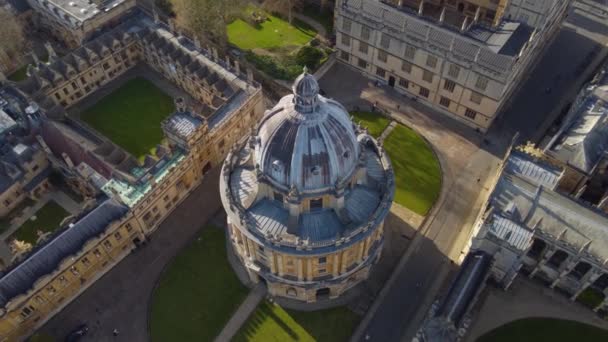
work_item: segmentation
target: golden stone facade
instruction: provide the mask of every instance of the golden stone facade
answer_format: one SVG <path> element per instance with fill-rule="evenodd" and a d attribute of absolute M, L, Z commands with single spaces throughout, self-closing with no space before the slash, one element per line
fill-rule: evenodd
<path fill-rule="evenodd" d="M 313 76 L 305 72 L 295 82 L 293 95 L 286 96 L 272 109 L 268 111 L 247 143 L 233 150 L 225 160 L 220 181 L 220 193 L 228 218 L 229 235 L 234 251 L 247 271 L 251 282 L 265 282 L 271 295 L 307 302 L 337 298 L 368 277 L 372 267 L 380 258 L 384 241 L 383 225 L 394 195 L 394 177 L 390 161 L 384 150 L 363 130 L 352 123 L 345 109 L 339 103 L 318 94 L 319 88 Z"/>
<path fill-rule="evenodd" d="M 207 172 L 223 160 L 230 146 L 244 139 L 253 125 L 260 120 L 264 110 L 262 90 L 256 82 L 242 74 L 238 64 L 227 59 L 220 60 L 215 51 L 200 48 L 200 44 L 178 36 L 148 20 L 131 22 L 88 43 L 61 59 L 53 57 L 49 65 L 38 65 L 27 80 L 17 85 L 44 108 L 49 118 L 43 128 L 42 137 L 53 166 L 90 184 L 93 178 L 102 179 L 108 172 L 122 176 L 109 178 L 98 190 L 108 197 L 93 209 L 88 209 L 70 226 L 65 227 L 18 263 L 9 267 L 0 279 L 0 341 L 22 340 L 43 324 L 143 242 L 190 192 L 200 184 Z M 160 146 L 155 156 L 147 156 L 143 165 L 134 165 L 146 171 L 141 176 L 129 175 L 124 165 L 130 166 L 133 158 L 116 146 L 94 146 L 85 136 L 64 126 L 65 110 L 90 95 L 95 96 L 97 90 L 142 62 L 200 102 L 206 113 L 195 113 L 186 108 L 183 99 L 176 100 L 177 112 L 160 124 L 169 142 L 168 146 Z"/>

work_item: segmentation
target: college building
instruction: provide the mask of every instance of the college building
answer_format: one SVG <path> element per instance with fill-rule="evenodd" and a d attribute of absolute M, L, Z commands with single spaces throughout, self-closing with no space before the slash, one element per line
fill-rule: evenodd
<path fill-rule="evenodd" d="M 568 9 L 569 1 L 552 1 L 550 6 L 543 9 L 542 17 L 534 19 L 534 26 L 518 21 L 524 10 L 514 10 L 515 2 L 497 1 L 469 1 L 359 0 L 336 0 L 335 14 L 336 44 L 339 59 L 375 79 L 387 84 L 402 93 L 481 131 L 485 132 L 499 113 L 507 106 L 511 97 L 559 29 Z M 504 13 L 519 13 L 511 15 L 512 21 Z"/>
<path fill-rule="evenodd" d="M 305 71 L 294 82 L 293 93 L 282 98 L 273 109 L 268 110 L 246 144 L 237 145 L 225 160 L 220 181 L 220 193 L 227 216 L 230 241 L 234 250 L 253 283 L 264 282 L 271 295 L 310 303 L 337 298 L 368 277 L 373 266 L 379 260 L 384 242 L 384 222 L 392 203 L 395 187 L 393 170 L 387 153 L 366 131 L 354 125 L 344 107 L 337 102 L 319 95 L 319 87 L 314 77 Z"/>
<path fill-rule="evenodd" d="M 31 67 L 29 79 L 12 85 L 28 96 L 28 102 L 40 105 L 43 117 L 36 135 L 36 141 L 50 163 L 73 187 L 96 204 L 88 207 L 69 223 L 42 241 L 29 253 L 0 273 L 0 341 L 20 340 L 28 336 L 148 238 L 180 202 L 201 183 L 206 173 L 221 163 L 231 146 L 247 137 L 251 129 L 261 118 L 264 111 L 262 89 L 252 78 L 250 72 L 244 73 L 236 61 L 219 57 L 216 50 L 203 47 L 197 42 L 175 33 L 168 27 L 140 13 L 133 16 L 60 59 L 52 54 L 49 63 L 39 63 Z M 103 96 L 110 82 L 124 75 L 129 70 L 143 66 L 189 95 L 188 99 L 179 96 L 175 100 L 175 111 L 160 124 L 167 142 L 158 144 L 154 152 L 140 161 L 109 139 L 65 111 L 91 96 Z"/>
<path fill-rule="evenodd" d="M 471 249 L 491 254 L 493 258 L 490 276 L 504 288 L 508 288 L 515 278 L 520 274 L 539 280 L 551 288 L 558 289 L 575 301 L 583 291 L 593 292 L 601 300 L 594 304 L 594 310 L 608 310 L 608 230 L 608 216 L 605 212 L 559 190 L 559 185 L 564 174 L 564 169 L 557 165 L 527 153 L 524 149 L 516 149 L 508 156 L 483 214 L 474 228 Z"/>
<path fill-rule="evenodd" d="M 61 40 L 70 48 L 75 48 L 79 46 L 87 40 L 93 37 L 105 28 L 116 26 L 120 23 L 126 13 L 130 12 L 136 8 L 136 0 L 21 0 L 27 2 L 33 10 L 33 20 L 36 24 L 44 27 L 57 38 Z"/>

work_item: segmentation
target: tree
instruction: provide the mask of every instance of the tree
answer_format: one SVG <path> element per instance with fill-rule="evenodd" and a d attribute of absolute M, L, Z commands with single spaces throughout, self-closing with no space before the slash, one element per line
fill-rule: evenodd
<path fill-rule="evenodd" d="M 265 0 L 263 4 L 264 8 L 271 12 L 278 13 L 288 18 L 289 23 L 292 23 L 293 17 L 293 12 L 294 8 L 298 7 L 302 4 L 302 0 Z"/>
<path fill-rule="evenodd" d="M 171 0 L 176 17 L 177 25 L 189 31 L 196 37 L 203 40 L 208 39 L 214 41 L 223 48 L 226 46 L 227 38 L 226 26 L 233 20 L 236 15 L 242 11 L 246 1 L 242 0 Z"/>
<path fill-rule="evenodd" d="M 15 239 L 10 243 L 9 247 L 15 256 L 19 256 L 28 252 L 33 248 L 32 244 L 27 242 Z"/>
<path fill-rule="evenodd" d="M 9 57 L 13 59 L 21 55 L 25 44 L 24 34 L 22 27 L 15 15 L 6 8 L 4 7 L 0 7 L 0 21 L 2 24 L 2 29 L 0 29 L 0 49 Z"/>

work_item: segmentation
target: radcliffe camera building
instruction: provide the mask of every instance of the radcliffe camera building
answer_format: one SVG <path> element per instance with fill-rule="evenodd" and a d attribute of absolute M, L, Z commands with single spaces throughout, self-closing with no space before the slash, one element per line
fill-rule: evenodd
<path fill-rule="evenodd" d="M 394 176 L 387 154 L 366 132 L 353 125 L 346 110 L 337 102 L 319 95 L 319 87 L 313 76 L 305 72 L 297 78 L 293 86 L 293 94 L 283 97 L 276 106 L 267 112 L 248 143 L 228 155 L 223 166 L 220 189 L 223 204 L 228 216 L 229 235 L 234 249 L 253 282 L 266 282 L 270 294 L 308 302 L 337 297 L 368 277 L 371 268 L 380 257 L 384 240 L 383 222 L 391 205 L 394 192 Z"/>
<path fill-rule="evenodd" d="M 503 110 L 527 72 L 532 68 L 539 56 L 558 30 L 566 14 L 569 1 L 542 1 L 532 6 L 519 1 L 453 1 L 375 0 L 339 0 L 336 5 L 336 43 L 340 60 L 358 69 L 371 78 L 378 79 L 406 95 L 415 98 L 439 111 L 457 119 L 472 127 L 485 132 L 498 114 Z"/>

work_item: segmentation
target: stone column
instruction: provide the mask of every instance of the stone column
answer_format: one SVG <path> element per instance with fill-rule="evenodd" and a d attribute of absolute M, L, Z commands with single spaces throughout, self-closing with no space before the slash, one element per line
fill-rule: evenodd
<path fill-rule="evenodd" d="M 357 258 L 357 262 L 360 263 L 362 261 L 364 252 L 364 241 L 361 241 L 358 246 L 357 249 L 358 249 Z"/>
<path fill-rule="evenodd" d="M 297 266 L 298 280 L 301 281 L 304 279 L 303 268 L 303 262 L 301 257 L 298 257 L 297 260 Z"/>
<path fill-rule="evenodd" d="M 244 247 L 245 255 L 247 258 L 250 258 L 250 253 L 248 241 L 247 237 L 243 236 L 243 243 Z"/>
<path fill-rule="evenodd" d="M 577 260 L 571 260 L 575 258 L 569 256 L 560 266 L 557 278 L 551 283 L 550 288 L 554 288 L 577 264 Z"/>
<path fill-rule="evenodd" d="M 340 272 L 339 273 L 340 262 L 339 253 L 335 253 L 333 256 L 333 267 L 332 272 L 333 270 L 333 276 L 335 277 L 339 276 Z"/>
<path fill-rule="evenodd" d="M 345 273 L 347 269 L 348 262 L 347 257 L 347 253 L 346 251 L 342 251 L 341 254 L 341 260 L 340 265 L 341 263 L 340 272 L 341 273 Z"/>
<path fill-rule="evenodd" d="M 369 249 L 371 245 L 371 236 L 369 236 L 365 239 L 364 240 L 364 251 L 363 258 L 365 259 L 368 257 L 369 253 Z"/>
<path fill-rule="evenodd" d="M 270 252 L 270 256 L 269 254 L 270 260 L 270 267 L 271 273 L 276 275 L 277 273 L 277 267 L 276 256 L 274 252 Z"/>
<path fill-rule="evenodd" d="M 313 277 L 312 268 L 312 260 L 311 258 L 307 258 L 306 261 L 307 261 L 306 274 L 306 280 L 308 281 L 312 281 Z"/>
<path fill-rule="evenodd" d="M 281 255 L 279 253 L 277 256 L 277 266 L 278 274 L 281 278 L 284 274 L 283 265 L 283 259 Z"/>
<path fill-rule="evenodd" d="M 532 271 L 529 276 L 529 278 L 533 278 L 534 276 L 540 268 L 540 267 L 545 265 L 548 260 L 555 253 L 556 249 L 552 246 L 547 245 L 545 249 L 541 255 L 537 264 Z"/>

